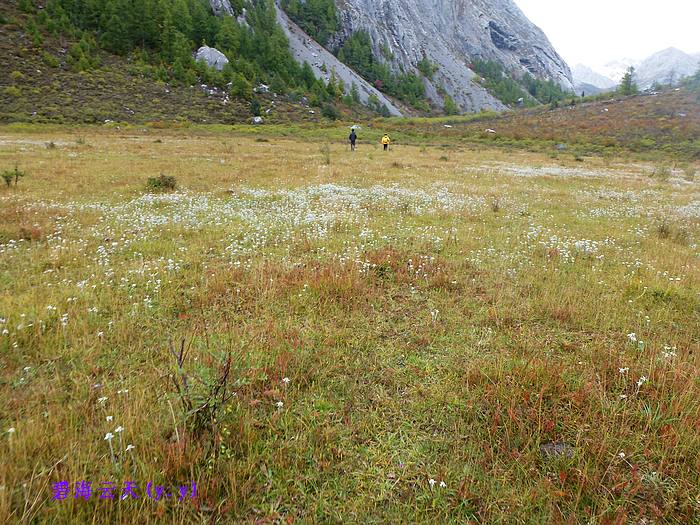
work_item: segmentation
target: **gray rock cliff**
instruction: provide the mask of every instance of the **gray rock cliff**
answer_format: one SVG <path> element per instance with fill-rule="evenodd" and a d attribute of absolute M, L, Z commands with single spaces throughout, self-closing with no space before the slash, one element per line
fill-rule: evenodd
<path fill-rule="evenodd" d="M 516 77 L 529 73 L 537 78 L 555 81 L 567 90 L 574 90 L 570 68 L 553 48 L 544 33 L 528 20 L 512 0 L 335 0 L 342 26 L 325 47 L 331 50 L 339 46 L 355 31 L 364 30 L 370 35 L 375 56 L 383 57 L 389 49 L 392 68 L 415 71 L 418 62 L 425 56 L 439 67 L 431 81 L 425 79 L 427 96 L 437 105 L 443 104 L 442 89 L 450 95 L 463 111 L 502 110 L 506 107 L 476 82 L 476 74 L 468 67 L 474 59 L 495 61 L 501 64 L 508 73 Z M 363 101 L 371 94 L 378 96 L 376 90 L 339 63 L 288 19 L 285 14 L 278 12 L 278 20 L 285 30 L 295 57 L 301 61 L 310 61 L 318 77 L 323 76 L 319 68 L 323 64 L 335 68 L 347 86 L 354 82 L 359 86 Z M 229 0 L 210 0 L 213 10 L 220 15 L 234 14 Z M 379 99 L 395 114 L 400 113 L 384 96 Z"/>
<path fill-rule="evenodd" d="M 382 56 L 381 47 L 385 46 L 392 52 L 396 64 L 406 69 L 413 68 L 424 56 L 440 66 L 433 83 L 444 87 L 464 110 L 501 109 L 502 105 L 472 81 L 474 74 L 467 65 L 474 59 L 492 60 L 501 63 L 506 70 L 517 75 L 528 72 L 538 78 L 553 80 L 566 89 L 573 89 L 572 75 L 568 66 L 554 49 L 543 32 L 528 19 L 512 0 L 337 0 L 343 27 L 328 46 L 337 46 L 354 31 L 365 30 L 371 35 L 376 56 Z"/>
<path fill-rule="evenodd" d="M 213 11 L 215 14 L 220 16 L 225 15 L 233 15 L 234 13 L 229 0 L 209 0 Z"/>

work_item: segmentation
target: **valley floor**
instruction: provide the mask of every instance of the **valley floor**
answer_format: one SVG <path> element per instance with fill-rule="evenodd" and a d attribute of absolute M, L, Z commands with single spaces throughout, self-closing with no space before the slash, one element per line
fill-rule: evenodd
<path fill-rule="evenodd" d="M 0 522 L 105 523 L 697 523 L 700 515 L 700 360 L 700 187 L 691 167 L 675 170 L 622 159 L 558 156 L 452 146 L 396 146 L 385 154 L 374 140 L 352 155 L 340 141 L 325 146 L 320 136 L 301 140 L 241 131 L 0 127 L 0 171 L 17 166 L 28 175 L 0 193 Z M 176 192 L 146 193 L 147 177 L 175 176 Z"/>

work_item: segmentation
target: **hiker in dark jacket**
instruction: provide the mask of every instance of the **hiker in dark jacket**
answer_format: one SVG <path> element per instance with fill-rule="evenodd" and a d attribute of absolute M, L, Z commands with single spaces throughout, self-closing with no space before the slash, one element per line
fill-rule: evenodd
<path fill-rule="evenodd" d="M 351 151 L 355 151 L 356 147 L 357 135 L 354 128 L 353 128 L 350 135 L 349 136 L 349 140 L 351 147 Z"/>

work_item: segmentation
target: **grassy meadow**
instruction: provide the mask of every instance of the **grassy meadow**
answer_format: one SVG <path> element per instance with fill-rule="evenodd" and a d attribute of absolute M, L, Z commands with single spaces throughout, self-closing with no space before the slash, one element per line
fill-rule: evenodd
<path fill-rule="evenodd" d="M 627 157 L 579 157 L 567 152 L 535 153 L 464 144 L 397 144 L 386 154 L 378 146 L 379 129 L 363 131 L 356 154 L 341 142 L 347 130 L 338 127 L 291 138 L 259 128 L 153 128 L 0 127 L 0 171 L 17 167 L 28 174 L 0 194 L 0 523 L 431 523 L 700 524 L 700 187 L 697 164 L 668 165 Z M 148 177 L 175 176 L 176 191 L 147 192 Z M 149 481 L 174 491 L 157 501 L 145 494 Z M 196 484 L 196 496 L 178 501 L 176 487 Z M 92 496 L 75 498 L 75 483 L 92 482 Z M 138 498 L 120 499 L 124 482 L 135 482 Z M 115 482 L 115 499 L 101 499 L 99 486 Z M 54 500 L 57 482 L 71 485 L 67 499 Z"/>

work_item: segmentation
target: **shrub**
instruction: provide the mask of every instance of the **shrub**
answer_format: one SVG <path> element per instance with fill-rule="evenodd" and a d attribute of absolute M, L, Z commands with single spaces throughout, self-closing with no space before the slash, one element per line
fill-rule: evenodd
<path fill-rule="evenodd" d="M 652 173 L 652 177 L 660 180 L 661 181 L 668 181 L 672 175 L 671 168 L 665 165 L 656 167 Z"/>
<path fill-rule="evenodd" d="M 24 79 L 25 77 L 23 73 L 15 70 L 10 74 L 10 78 L 15 82 L 19 81 Z"/>
<path fill-rule="evenodd" d="M 691 182 L 695 180 L 696 174 L 696 169 L 693 165 L 689 165 L 684 168 L 684 177 L 686 181 Z"/>
<path fill-rule="evenodd" d="M 683 227 L 673 223 L 668 218 L 664 218 L 657 226 L 657 234 L 659 238 L 673 241 L 680 244 L 686 244 L 688 240 L 688 231 Z"/>
<path fill-rule="evenodd" d="M 429 60 L 425 54 L 422 59 L 417 63 L 417 69 L 427 78 L 431 80 L 433 79 L 434 73 L 438 70 L 438 66 Z"/>
<path fill-rule="evenodd" d="M 242 361 L 239 355 L 230 352 L 219 363 L 218 369 L 208 369 L 200 366 L 197 374 L 194 370 L 191 374 L 185 370 L 185 363 L 190 346 L 183 339 L 177 350 L 171 341 L 169 345 L 169 350 L 175 361 L 172 370 L 168 375 L 174 387 L 174 397 L 180 401 L 186 429 L 190 431 L 193 436 L 201 437 L 214 432 L 228 402 L 236 396 L 236 392 L 233 386 L 239 384 L 242 367 Z"/>
<path fill-rule="evenodd" d="M 240 73 L 236 73 L 233 77 L 231 84 L 230 91 L 231 96 L 245 99 L 250 100 L 253 95 L 253 91 L 252 86 L 244 76 Z M 253 116 L 259 116 L 258 114 Z"/>
<path fill-rule="evenodd" d="M 321 146 L 320 151 L 323 156 L 323 160 L 325 165 L 331 165 L 330 148 L 327 144 L 323 144 L 325 145 Z"/>
<path fill-rule="evenodd" d="M 35 8 L 33 0 L 19 0 L 18 5 L 19 9 L 24 12 L 27 13 L 33 13 L 35 10 Z"/>
<path fill-rule="evenodd" d="M 250 111 L 252 116 L 260 116 L 261 111 L 261 107 L 259 101 L 255 99 L 251 101 L 250 106 Z"/>
<path fill-rule="evenodd" d="M 322 109 L 322 115 L 327 118 L 331 120 L 337 120 L 339 117 L 339 112 L 336 106 L 332 104 L 326 104 Z"/>
<path fill-rule="evenodd" d="M 42 58 L 45 64 L 50 67 L 55 68 L 59 67 L 60 63 L 58 59 L 54 56 L 47 52 L 43 52 L 42 54 Z"/>
<path fill-rule="evenodd" d="M 5 94 L 13 98 L 18 98 L 22 95 L 22 91 L 18 88 L 15 86 L 9 86 L 4 89 Z"/>
<path fill-rule="evenodd" d="M 152 177 L 148 178 L 147 183 L 147 190 L 153 192 L 160 192 L 173 191 L 177 188 L 177 183 L 175 177 L 161 174 L 157 177 Z"/>
<path fill-rule="evenodd" d="M 459 114 L 459 109 L 453 98 L 450 95 L 446 94 L 444 98 L 444 111 L 446 115 L 455 115 Z"/>
<path fill-rule="evenodd" d="M 14 170 L 6 170 L 0 174 L 6 185 L 9 188 L 14 179 L 15 186 L 17 186 L 19 179 L 27 175 L 22 171 L 15 167 Z"/>

